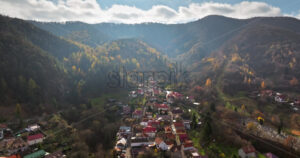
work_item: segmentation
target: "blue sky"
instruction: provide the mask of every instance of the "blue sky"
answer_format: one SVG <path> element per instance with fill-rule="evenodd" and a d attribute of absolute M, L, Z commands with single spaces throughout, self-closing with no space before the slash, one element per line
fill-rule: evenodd
<path fill-rule="evenodd" d="M 104 8 L 110 8 L 113 4 L 117 4 L 135 6 L 139 8 L 145 9 L 149 9 L 150 8 L 154 5 L 166 5 L 174 9 L 176 9 L 180 6 L 187 6 L 191 3 L 192 3 L 215 2 L 233 4 L 241 2 L 243 0 L 97 0 L 100 5 Z M 300 0 L 258 0 L 256 1 L 263 2 L 264 2 L 277 7 L 281 8 L 283 12 L 288 13 L 295 13 L 299 11 L 300 9 Z M 249 2 L 254 1 L 252 0 L 248 0 Z M 293 5 L 293 4 L 297 4 L 298 5 Z"/>
<path fill-rule="evenodd" d="M 151 22 L 171 24 L 178 23 L 184 23 L 197 20 L 209 15 L 221 15 L 234 18 L 243 19 L 261 16 L 271 17 L 284 16 L 294 17 L 300 19 L 300 0 L 250 0 L 246 1 L 240 0 L 160 0 L 0 0 L 0 14 L 27 20 L 48 21 L 62 22 L 69 21 L 80 21 L 88 23 L 99 23 L 103 22 L 122 23 L 126 23 L 130 24 Z"/>

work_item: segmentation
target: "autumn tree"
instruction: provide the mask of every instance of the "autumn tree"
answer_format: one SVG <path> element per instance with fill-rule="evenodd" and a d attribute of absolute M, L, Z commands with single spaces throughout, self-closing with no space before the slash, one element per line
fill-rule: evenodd
<path fill-rule="evenodd" d="M 295 86 L 299 84 L 298 80 L 294 77 L 289 81 L 289 83 L 291 86 Z"/>
<path fill-rule="evenodd" d="M 259 116 L 257 119 L 260 124 L 263 125 L 264 121 L 264 119 L 263 118 Z"/>
<path fill-rule="evenodd" d="M 263 80 L 261 83 L 261 88 L 264 89 L 266 88 L 265 83 Z"/>
<path fill-rule="evenodd" d="M 210 87 L 211 87 L 212 82 L 210 78 L 209 77 L 206 81 L 205 86 Z"/>
<path fill-rule="evenodd" d="M 296 144 L 297 140 L 292 136 L 288 136 L 285 140 L 285 142 L 284 142 L 286 146 L 292 149 L 293 149 L 295 144 Z"/>

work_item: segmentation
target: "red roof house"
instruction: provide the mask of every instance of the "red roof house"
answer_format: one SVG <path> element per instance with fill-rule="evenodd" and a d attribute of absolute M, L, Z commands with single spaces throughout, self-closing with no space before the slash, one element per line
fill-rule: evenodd
<path fill-rule="evenodd" d="M 45 135 L 38 133 L 40 134 L 31 135 L 27 137 L 27 141 L 28 145 L 32 145 L 37 144 L 43 142 L 44 136 Z"/>

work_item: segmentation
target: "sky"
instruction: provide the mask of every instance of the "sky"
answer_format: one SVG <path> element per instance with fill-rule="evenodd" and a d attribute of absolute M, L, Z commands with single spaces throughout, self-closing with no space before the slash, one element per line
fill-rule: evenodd
<path fill-rule="evenodd" d="M 88 23 L 97 23 L 106 22 L 131 24 L 152 22 L 169 24 L 184 23 L 197 20 L 209 15 L 221 15 L 229 17 L 243 19 L 260 16 L 266 16 L 270 17 L 279 16 L 290 16 L 300 19 L 300 0 L 258 0 L 254 1 L 250 0 L 246 1 L 240 0 L 0 0 L 0 14 L 12 17 L 16 17 L 26 20 L 33 20 L 50 22 L 82 21 Z"/>

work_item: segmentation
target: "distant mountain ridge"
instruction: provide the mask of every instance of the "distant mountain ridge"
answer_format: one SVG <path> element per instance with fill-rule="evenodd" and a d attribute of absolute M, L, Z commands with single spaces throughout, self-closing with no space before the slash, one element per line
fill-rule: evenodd
<path fill-rule="evenodd" d="M 121 39 L 97 44 L 93 47 L 85 44 L 85 42 L 80 40 L 85 38 L 79 39 L 76 41 L 63 37 L 59 37 L 52 33 L 39 28 L 26 21 L 18 19 L 0 16 L 0 68 L 2 71 L 0 73 L 0 111 L 5 113 L 4 108 L 8 108 L 18 103 L 25 105 L 23 109 L 29 113 L 38 111 L 42 109 L 50 111 L 56 108 L 57 103 L 64 104 L 62 102 L 78 104 L 85 101 L 92 96 L 97 97 L 101 94 L 110 91 L 116 91 L 120 86 L 113 88 L 106 87 L 108 74 L 112 72 L 118 72 L 119 68 L 123 67 L 130 71 L 162 70 L 167 68 L 167 59 L 161 53 L 144 42 L 136 39 Z M 79 28 L 77 31 L 82 32 Z"/>
<path fill-rule="evenodd" d="M 12 103 L 28 103 L 55 100 L 68 93 L 74 102 L 81 103 L 80 98 L 86 98 L 108 91 L 105 87 L 105 75 L 124 64 L 131 71 L 146 70 L 167 70 L 171 65 L 166 55 L 183 64 L 187 70 L 193 73 L 190 86 L 205 84 L 205 80 L 209 78 L 223 90 L 227 93 L 232 94 L 241 90 L 257 89 L 263 80 L 268 88 L 299 92 L 300 62 L 300 21 L 294 18 L 280 17 L 262 17 L 242 20 L 229 18 L 221 16 L 209 16 L 191 23 L 166 25 L 154 23 L 133 25 L 121 24 L 87 24 L 79 22 L 59 23 L 44 23 L 29 21 L 0 16 L 0 58 L 1 62 L 0 66 L 2 70 L 0 80 L 1 94 L 7 94 L 2 96 L 0 101 Z M 2 89 L 10 89 L 8 94 Z M 30 93 L 25 89 L 32 88 Z M 33 97 L 41 99 L 36 101 Z M 15 96 L 27 96 L 19 98 Z"/>

